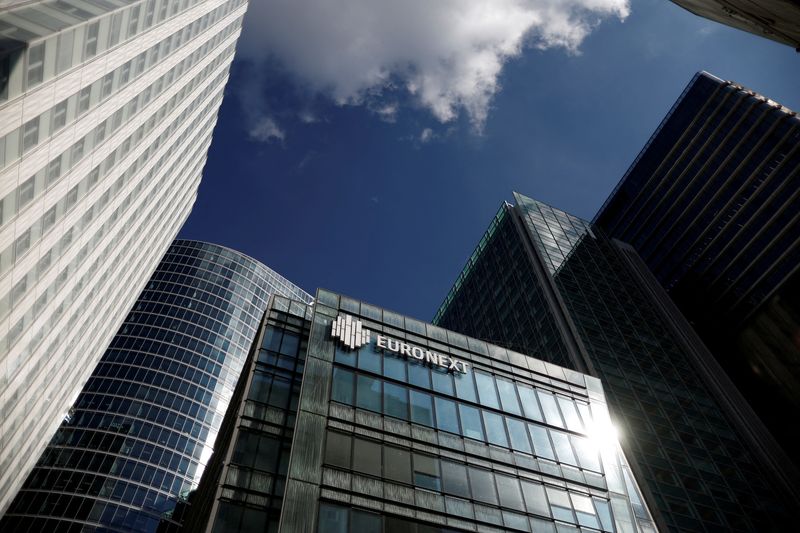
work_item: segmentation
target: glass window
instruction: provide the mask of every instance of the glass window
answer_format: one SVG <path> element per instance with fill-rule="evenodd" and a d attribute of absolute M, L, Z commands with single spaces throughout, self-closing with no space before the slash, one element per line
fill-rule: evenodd
<path fill-rule="evenodd" d="M 600 524 L 595 514 L 595 510 L 590 497 L 572 493 L 570 495 L 574 509 L 576 513 L 579 525 L 598 529 L 600 528 Z"/>
<path fill-rule="evenodd" d="M 56 67 L 56 73 L 59 74 L 65 71 L 72 65 L 73 43 L 75 34 L 74 30 L 68 30 L 58 35 Z"/>
<path fill-rule="evenodd" d="M 357 385 L 356 406 L 360 408 L 369 410 L 380 413 L 381 411 L 381 381 L 367 376 L 357 375 Z"/>
<path fill-rule="evenodd" d="M 384 354 L 383 362 L 384 370 L 384 376 L 395 379 L 399 381 L 406 382 L 406 369 L 407 365 L 405 361 L 387 354 Z"/>
<path fill-rule="evenodd" d="M 389 446 L 384 447 L 384 470 L 385 476 L 389 479 L 400 482 L 410 484 L 411 482 L 411 456 L 409 451 Z"/>
<path fill-rule="evenodd" d="M 408 392 L 406 388 L 401 386 L 389 383 L 384 383 L 384 413 L 389 416 L 395 417 L 404 420 L 408 420 Z"/>
<path fill-rule="evenodd" d="M 91 90 L 91 86 L 83 88 L 79 93 L 78 98 L 78 107 L 77 105 L 78 115 L 79 115 L 89 110 L 90 104 Z"/>
<path fill-rule="evenodd" d="M 545 493 L 544 487 L 540 484 L 524 480 L 521 480 L 521 484 L 527 511 L 528 513 L 546 516 L 550 516 L 549 508 Z"/>
<path fill-rule="evenodd" d="M 351 526 L 350 531 L 354 533 L 369 532 L 378 532 L 382 531 L 381 515 L 378 514 L 354 509 L 351 513 Z"/>
<path fill-rule="evenodd" d="M 331 465 L 337 466 L 350 469 L 351 445 L 352 440 L 351 437 L 340 433 L 328 431 L 327 436 L 325 454 L 325 463 Z"/>
<path fill-rule="evenodd" d="M 34 198 L 35 188 L 35 180 L 33 176 L 24 182 L 19 188 L 18 197 L 18 205 L 20 210 L 26 205 Z"/>
<path fill-rule="evenodd" d="M 353 459 L 352 457 L 353 470 L 367 474 L 377 476 L 381 476 L 381 446 L 376 442 L 365 440 L 358 438 L 353 438 Z"/>
<path fill-rule="evenodd" d="M 440 491 L 441 487 L 439 469 L 439 462 L 436 458 L 429 456 L 415 453 L 413 454 L 414 468 L 414 485 L 436 491 Z"/>
<path fill-rule="evenodd" d="M 500 503 L 502 507 L 525 511 L 522 495 L 520 489 L 519 482 L 516 478 L 502 474 L 496 473 L 495 476 Z"/>
<path fill-rule="evenodd" d="M 29 88 L 43 82 L 44 68 L 45 42 L 43 42 L 38 44 L 31 46 L 28 51 L 27 80 L 27 87 Z"/>
<path fill-rule="evenodd" d="M 486 440 L 483 429 L 479 409 L 459 403 L 458 407 L 460 415 L 462 427 L 462 434 L 467 437 L 481 441 L 485 441 Z"/>
<path fill-rule="evenodd" d="M 558 396 L 557 400 L 566 423 L 567 429 L 578 432 L 584 431 L 584 428 L 581 422 L 581 420 L 575 405 L 571 400 Z"/>
<path fill-rule="evenodd" d="M 457 397 L 472 402 L 476 402 L 477 400 L 473 378 L 474 372 L 470 372 L 466 374 L 458 373 L 454 375 L 456 392 Z"/>
<path fill-rule="evenodd" d="M 22 138 L 22 152 L 24 153 L 34 147 L 39 141 L 39 134 L 40 118 L 38 116 L 24 124 Z"/>
<path fill-rule="evenodd" d="M 332 400 L 353 406 L 353 388 L 354 376 L 352 372 L 338 368 L 334 368 L 333 375 L 333 381 Z"/>
<path fill-rule="evenodd" d="M 517 451 L 532 454 L 532 450 L 530 444 L 525 423 L 517 420 L 506 417 L 506 422 L 511 443 L 511 448 Z"/>
<path fill-rule="evenodd" d="M 593 500 L 597 514 L 601 522 L 602 529 L 606 531 L 612 531 L 614 530 L 609 501 L 597 498 L 593 498 Z"/>
<path fill-rule="evenodd" d="M 506 435 L 502 416 L 488 411 L 482 410 L 488 441 L 493 444 L 504 447 L 509 447 Z"/>
<path fill-rule="evenodd" d="M 84 61 L 96 55 L 97 51 L 97 43 L 99 32 L 99 22 L 94 22 L 87 26 L 84 44 Z"/>
<path fill-rule="evenodd" d="M 561 490 L 550 487 L 546 487 L 546 491 L 550 505 L 552 515 L 555 519 L 575 523 L 576 521 L 573 515 L 570 500 L 566 491 Z"/>
<path fill-rule="evenodd" d="M 466 498 L 470 498 L 470 493 L 467 475 L 467 471 L 465 465 L 443 460 L 441 462 L 441 472 L 444 492 L 450 494 Z"/>
<path fill-rule="evenodd" d="M 67 112 L 68 100 L 65 99 L 56 105 L 52 117 L 52 134 L 58 131 L 65 126 L 66 122 Z"/>
<path fill-rule="evenodd" d="M 495 492 L 494 479 L 490 471 L 477 468 L 469 467 L 469 479 L 473 498 L 486 503 L 497 504 L 497 497 Z"/>
<path fill-rule="evenodd" d="M 433 387 L 435 391 L 448 395 L 454 395 L 453 377 L 446 369 L 438 368 L 434 368 L 431 372 Z"/>
<path fill-rule="evenodd" d="M 539 421 L 543 421 L 544 420 L 533 388 L 517 383 L 517 390 L 521 400 L 523 409 L 526 417 Z"/>
<path fill-rule="evenodd" d="M 412 390 L 410 392 L 411 418 L 412 422 L 428 426 L 433 428 L 433 413 L 431 395 Z"/>
<path fill-rule="evenodd" d="M 564 429 L 564 427 L 555 398 L 551 393 L 537 389 L 537 393 L 547 423 Z"/>
<path fill-rule="evenodd" d="M 479 396 L 481 404 L 490 407 L 499 408 L 499 402 L 497 397 L 497 393 L 495 389 L 494 380 L 492 376 L 475 371 L 477 372 L 474 372 Z"/>
<path fill-rule="evenodd" d="M 559 461 L 568 464 L 577 466 L 577 462 L 574 455 L 567 435 L 557 431 L 550 431 L 550 435 Z"/>
<path fill-rule="evenodd" d="M 319 511 L 319 516 L 318 533 L 348 533 L 348 509 L 346 508 L 324 502 L 320 502 Z"/>
<path fill-rule="evenodd" d="M 426 389 L 431 389 L 430 380 L 430 369 L 423 364 L 412 361 L 408 364 L 409 382 L 410 383 Z"/>
<path fill-rule="evenodd" d="M 534 452 L 536 456 L 546 458 L 551 460 L 555 460 L 555 456 L 549 439 L 547 430 L 540 426 L 532 424 L 528 424 L 529 433 L 530 433 L 534 448 Z"/>
<path fill-rule="evenodd" d="M 358 368 L 379 374 L 381 373 L 381 361 L 382 357 L 371 348 L 372 344 L 365 346 L 358 350 Z"/>
<path fill-rule="evenodd" d="M 457 434 L 460 434 L 458 419 L 456 412 L 455 402 L 438 397 L 435 397 L 436 415 L 437 427 L 441 430 Z"/>
<path fill-rule="evenodd" d="M 515 388 L 513 383 L 504 379 L 497 378 L 496 381 L 503 410 L 514 414 L 521 415 L 522 411 L 520 407 Z"/>
<path fill-rule="evenodd" d="M 572 435 L 570 438 L 577 455 L 578 460 L 581 467 L 590 470 L 601 472 L 601 467 L 597 448 L 589 439 L 582 437 Z"/>
<path fill-rule="evenodd" d="M 341 348 L 337 346 L 335 351 L 334 360 L 337 362 L 350 366 L 355 366 L 356 362 L 357 352 L 349 350 L 345 348 Z"/>

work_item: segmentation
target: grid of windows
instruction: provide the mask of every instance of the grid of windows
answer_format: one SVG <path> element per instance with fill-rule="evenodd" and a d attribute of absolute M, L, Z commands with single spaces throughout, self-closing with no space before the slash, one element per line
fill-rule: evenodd
<path fill-rule="evenodd" d="M 44 526 L 85 522 L 117 530 L 143 529 L 154 530 L 198 482 L 244 361 L 249 342 L 253 337 L 270 294 L 279 289 L 270 282 L 282 278 L 251 259 L 216 245 L 176 240 L 153 277 L 163 280 L 174 278 L 174 284 L 163 281 L 152 281 L 126 320 L 73 407 L 69 420 L 63 424 L 4 517 L 1 527 L 16 531 L 37 531 Z M 273 382 L 271 398 L 278 398 L 280 387 Z M 295 286 L 293 296 L 303 296 L 303 292 Z M 283 395 L 284 409 L 289 396 Z M 293 343 L 295 355 L 300 345 Z"/>

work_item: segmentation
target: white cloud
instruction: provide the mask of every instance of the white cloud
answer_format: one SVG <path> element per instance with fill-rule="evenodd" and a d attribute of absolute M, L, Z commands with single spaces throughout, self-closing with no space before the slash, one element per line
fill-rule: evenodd
<path fill-rule="evenodd" d="M 285 139 L 285 133 L 275 121 L 274 119 L 268 116 L 263 116 L 256 120 L 249 130 L 249 135 L 252 140 L 263 142 L 282 141 Z"/>
<path fill-rule="evenodd" d="M 492 98 L 500 89 L 498 79 L 505 62 L 519 55 L 525 46 L 543 48 L 561 47 L 569 53 L 576 53 L 582 41 L 602 19 L 612 17 L 623 19 L 629 14 L 629 0 L 261 0 L 250 3 L 240 53 L 257 61 L 273 55 L 291 72 L 314 90 L 327 94 L 340 104 L 362 104 L 390 91 L 406 91 L 442 122 L 452 121 L 463 110 L 479 129 L 486 120 Z"/>
<path fill-rule="evenodd" d="M 435 136 L 433 130 L 430 128 L 424 128 L 421 133 L 419 137 L 419 141 L 424 144 L 432 140 Z"/>

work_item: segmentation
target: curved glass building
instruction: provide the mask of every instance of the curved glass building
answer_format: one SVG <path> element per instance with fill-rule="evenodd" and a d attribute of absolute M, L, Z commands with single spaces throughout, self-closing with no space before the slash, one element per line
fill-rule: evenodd
<path fill-rule="evenodd" d="M 155 531 L 163 520 L 168 524 L 176 506 L 197 483 L 210 455 L 220 425 L 270 296 L 275 293 L 309 303 L 313 297 L 260 263 L 234 250 L 202 242 L 177 240 L 171 246 L 101 360 L 71 410 L 0 523 L 1 531 Z"/>

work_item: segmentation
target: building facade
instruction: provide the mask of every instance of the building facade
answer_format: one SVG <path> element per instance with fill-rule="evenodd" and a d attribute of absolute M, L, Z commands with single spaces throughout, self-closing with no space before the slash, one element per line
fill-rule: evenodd
<path fill-rule="evenodd" d="M 88 381 L 68 415 L 0 522 L 0 530 L 20 532 L 95 530 L 112 531 L 154 531 L 162 524 L 178 525 L 173 511 L 196 485 L 213 450 L 214 441 L 271 294 L 280 294 L 308 303 L 312 297 L 259 262 L 227 248 L 196 241 L 178 240 L 172 244 Z"/>
<path fill-rule="evenodd" d="M 645 267 L 634 250 L 608 238 L 600 227 L 516 193 L 516 205 L 504 204 L 436 315 L 435 324 L 501 344 L 507 338 L 509 347 L 529 353 L 554 354 L 558 362 L 602 379 L 613 420 L 621 430 L 621 443 L 660 530 L 677 531 L 785 531 L 791 528 L 792 511 L 797 507 L 796 486 L 785 472 L 786 462 L 759 421 Z"/>
<path fill-rule="evenodd" d="M 786 424 L 782 409 L 774 409 L 777 404 L 800 413 L 800 227 L 800 117 L 775 102 L 735 84 L 699 72 L 691 82 L 593 220 L 611 236 L 632 245 L 738 387 L 748 393 L 746 397 L 788 453 L 795 448 L 794 429 Z"/>
<path fill-rule="evenodd" d="M 320 289 L 313 307 L 275 296 L 250 355 L 248 366 L 220 434 L 222 441 L 194 499 L 186 531 L 376 532 L 540 531 L 544 532 L 613 531 L 652 532 L 656 530 L 611 428 L 602 388 L 597 379 Z"/>
<path fill-rule="evenodd" d="M 0 512 L 5 508 L 69 408 L 192 208 L 246 6 L 245 0 L 41 0 L 0 4 Z"/>
<path fill-rule="evenodd" d="M 749 0 L 671 0 L 676 4 L 696 15 L 787 45 L 800 51 L 800 6 L 794 0 L 760 0 L 756 2 Z"/>

